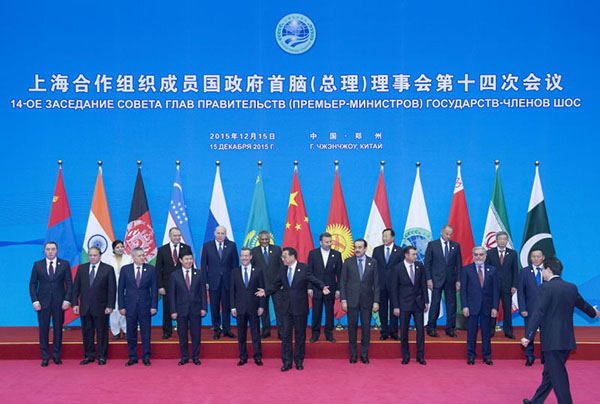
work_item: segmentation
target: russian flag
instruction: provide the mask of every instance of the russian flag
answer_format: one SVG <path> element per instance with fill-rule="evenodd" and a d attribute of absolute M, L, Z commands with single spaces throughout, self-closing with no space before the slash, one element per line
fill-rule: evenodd
<path fill-rule="evenodd" d="M 222 226 L 226 228 L 227 232 L 227 239 L 234 241 L 233 233 L 229 217 L 224 192 L 222 186 L 219 167 L 220 163 L 217 160 L 216 165 L 217 165 L 210 206 L 204 240 L 205 243 L 214 239 L 214 231 L 217 226 Z"/>

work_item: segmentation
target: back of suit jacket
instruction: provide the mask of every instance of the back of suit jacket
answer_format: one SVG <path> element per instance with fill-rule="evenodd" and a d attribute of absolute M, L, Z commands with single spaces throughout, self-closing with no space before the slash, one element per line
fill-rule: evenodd
<path fill-rule="evenodd" d="M 178 269 L 183 268 L 178 256 L 176 263 L 174 262 L 170 243 L 167 243 L 159 248 L 157 254 L 156 266 L 157 276 L 157 284 L 159 289 L 161 288 L 168 289 L 169 285 L 169 281 L 171 273 Z M 183 243 L 179 243 L 179 255 L 186 253 L 191 253 L 191 247 Z"/>
<path fill-rule="evenodd" d="M 201 268 L 205 273 L 210 289 L 217 290 L 221 277 L 224 284 L 225 289 L 229 289 L 230 285 L 231 270 L 239 265 L 239 258 L 236 243 L 226 239 L 223 244 L 222 258 L 219 255 L 215 240 L 210 241 L 204 244 L 201 255 Z"/>
<path fill-rule="evenodd" d="M 447 263 L 442 246 L 442 242 L 440 238 L 429 242 L 425 254 L 424 263 L 427 279 L 433 281 L 434 287 L 439 287 L 447 281 L 454 283 L 460 279 L 460 273 L 462 266 L 462 262 L 460 246 L 457 242 L 451 240 L 449 245 L 448 258 Z"/>
<path fill-rule="evenodd" d="M 169 287 L 168 292 L 170 297 L 169 302 L 171 314 L 176 313 L 183 316 L 194 315 L 201 315 L 201 310 L 207 310 L 207 301 L 206 282 L 204 273 L 200 270 L 192 268 L 190 274 L 190 289 L 188 292 L 183 270 L 181 269 L 172 272 L 169 281 Z"/>
<path fill-rule="evenodd" d="M 80 311 L 80 315 L 84 316 L 89 313 L 95 316 L 99 316 L 103 315 L 106 308 L 115 309 L 116 291 L 116 280 L 113 267 L 105 263 L 101 262 L 95 267 L 95 275 L 93 283 L 90 288 L 89 279 L 90 263 L 86 263 L 79 266 L 75 278 L 73 290 L 73 305 L 79 305 Z"/>
<path fill-rule="evenodd" d="M 486 263 L 496 268 L 498 276 L 500 289 L 505 293 L 510 293 L 511 288 L 516 288 L 518 280 L 518 264 L 517 253 L 515 250 L 508 248 L 505 249 L 503 261 L 501 265 L 498 248 L 492 248 L 487 252 Z"/>
<path fill-rule="evenodd" d="M 424 311 L 425 305 L 429 303 L 424 266 L 421 262 L 417 261 L 414 264 L 414 285 L 409 276 L 404 260 L 396 265 L 394 269 L 397 291 L 397 296 L 398 302 L 393 307 L 406 311 Z"/>
<path fill-rule="evenodd" d="M 252 255 L 252 259 L 251 263 L 252 267 L 262 269 L 266 287 L 271 286 L 274 280 L 279 276 L 279 272 L 282 264 L 281 259 L 281 247 L 274 245 L 268 245 L 268 264 L 265 260 L 261 246 L 260 245 L 251 249 Z"/>
<path fill-rule="evenodd" d="M 384 288 L 388 285 L 392 286 L 395 278 L 394 274 L 395 272 L 394 268 L 404 260 L 404 250 L 402 247 L 395 244 L 390 247 L 390 254 L 387 264 L 385 259 L 386 247 L 384 244 L 374 248 L 372 258 L 376 259 L 379 276 L 379 280 L 380 288 Z"/>
<path fill-rule="evenodd" d="M 528 312 L 528 315 L 531 315 L 534 309 L 536 301 L 536 297 L 539 289 L 537 282 L 535 269 L 531 264 L 520 271 L 517 287 L 517 294 L 519 310 L 521 312 Z"/>
<path fill-rule="evenodd" d="M 340 300 L 347 301 L 348 307 L 355 308 L 361 307 L 366 308 L 372 307 L 374 302 L 380 303 L 380 296 L 377 263 L 374 259 L 364 255 L 364 271 L 362 281 L 360 277 L 357 258 L 356 255 L 345 260 L 342 270 L 340 289 Z"/>
<path fill-rule="evenodd" d="M 143 312 L 157 308 L 158 294 L 156 271 L 154 266 L 145 263 L 142 267 L 141 272 L 140 286 L 138 287 L 136 282 L 134 264 L 129 264 L 122 267 L 118 283 L 118 300 L 120 309 L 125 309 L 129 311 L 136 310 Z"/>
<path fill-rule="evenodd" d="M 338 283 L 342 267 L 342 257 L 340 252 L 330 248 L 328 255 L 327 263 L 325 266 L 320 248 L 310 250 L 308 257 L 307 265 L 315 277 L 321 280 L 332 291 L 339 290 Z M 313 293 L 318 296 L 320 296 L 321 290 L 315 287 Z"/>
<path fill-rule="evenodd" d="M 257 311 L 259 307 L 265 308 L 265 299 L 254 296 L 258 288 L 265 289 L 264 275 L 261 269 L 252 267 L 250 271 L 250 276 L 248 280 L 248 287 L 245 286 L 243 277 L 242 268 L 238 267 L 233 270 L 231 276 L 230 299 L 231 308 L 235 308 L 239 314 L 252 314 L 257 315 Z"/>
<path fill-rule="evenodd" d="M 51 307 L 57 307 L 62 305 L 63 301 L 71 302 L 72 294 L 72 276 L 69 262 L 57 257 L 56 262 L 55 274 L 51 279 L 47 272 L 46 259 L 35 262 L 33 266 L 29 285 L 30 291 L 30 295 L 32 302 L 38 301 L 43 309 Z"/>
<path fill-rule="evenodd" d="M 272 286 L 266 290 L 268 296 L 279 290 L 282 296 L 281 311 L 284 313 L 289 310 L 296 316 L 304 315 L 308 315 L 308 292 L 309 285 L 314 286 L 322 290 L 326 286 L 323 282 L 314 276 L 307 265 L 299 262 L 297 262 L 292 284 L 290 287 L 287 277 L 288 267 L 282 265 L 280 269 L 279 276 L 275 280 Z"/>
<path fill-rule="evenodd" d="M 469 309 L 470 314 L 475 315 L 482 313 L 490 316 L 492 308 L 498 310 L 499 302 L 499 291 L 497 273 L 495 268 L 487 264 L 483 263 L 484 279 L 483 289 L 481 285 L 476 265 L 474 263 L 466 266 L 462 269 L 461 278 L 461 285 L 460 294 L 462 307 Z"/>

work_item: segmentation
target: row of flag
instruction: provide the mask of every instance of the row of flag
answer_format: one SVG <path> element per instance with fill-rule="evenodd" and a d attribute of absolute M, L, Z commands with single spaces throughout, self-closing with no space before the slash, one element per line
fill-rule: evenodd
<path fill-rule="evenodd" d="M 112 243 L 115 238 L 102 177 L 102 167 L 100 163 L 90 212 L 82 248 L 78 248 L 62 176 L 62 165 L 59 161 L 59 170 L 46 237 L 46 241 L 54 241 L 59 244 L 62 257 L 69 260 L 74 275 L 79 264 L 88 262 L 88 249 L 93 246 L 99 247 L 103 254 L 112 254 Z M 157 248 L 141 171 L 141 163 L 138 161 L 138 170 L 126 233 L 124 240 L 125 250 L 128 254 L 136 247 L 143 248 L 149 263 L 153 264 L 156 260 Z M 530 249 L 542 248 L 548 258 L 555 256 L 555 252 L 546 211 L 539 173 L 539 165 L 536 161 L 536 169 L 520 255 L 520 264 L 526 267 Z M 299 261 L 305 262 L 311 249 L 315 248 L 298 176 L 297 161 L 295 164 L 282 246 L 296 248 Z M 402 239 L 401 246 L 414 245 L 417 249 L 419 260 L 423 260 L 427 243 L 433 239 L 420 177 L 418 164 L 406 223 Z M 332 234 L 332 247 L 340 252 L 344 260 L 354 254 L 354 243 L 338 172 L 338 165 L 336 160 L 334 183 L 326 231 Z M 475 244 L 471 227 L 459 162 L 448 223 L 454 227 L 453 239 L 461 244 L 463 266 L 473 262 L 471 251 Z M 392 227 L 384 176 L 384 165 L 382 161 L 379 177 L 364 236 L 368 243 L 368 255 L 372 253 L 373 247 L 381 244 L 381 235 L 384 229 Z M 274 240 L 262 177 L 260 161 L 243 246 L 251 248 L 258 245 L 258 232 L 268 230 Z M 482 242 L 487 249 L 496 247 L 495 233 L 499 231 L 506 231 L 509 236 L 509 247 L 514 249 L 498 168 L 496 161 L 496 175 Z M 169 242 L 168 231 L 175 226 L 181 230 L 183 242 L 189 245 L 196 256 L 180 178 L 180 168 L 178 162 L 163 240 L 163 244 Z M 212 240 L 215 227 L 219 225 L 226 228 L 229 239 L 233 241 L 233 233 L 217 162 L 204 242 Z M 65 318 L 67 324 L 75 320 L 76 316 L 69 310 Z M 336 318 L 344 315 L 336 303 Z"/>

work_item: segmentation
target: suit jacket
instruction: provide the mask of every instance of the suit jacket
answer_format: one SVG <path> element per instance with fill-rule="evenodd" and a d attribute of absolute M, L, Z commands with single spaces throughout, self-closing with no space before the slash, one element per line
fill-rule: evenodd
<path fill-rule="evenodd" d="M 176 266 L 173 262 L 172 252 L 170 243 L 167 243 L 159 248 L 157 254 L 156 266 L 157 276 L 157 285 L 159 289 L 164 288 L 168 293 L 170 274 L 176 270 L 182 268 L 181 262 L 177 259 Z M 179 248 L 179 257 L 182 252 L 191 253 L 191 247 L 183 243 L 180 243 Z"/>
<path fill-rule="evenodd" d="M 274 281 L 279 275 L 280 268 L 282 264 L 281 259 L 281 247 L 274 245 L 269 245 L 268 249 L 269 251 L 268 265 L 265 261 L 261 246 L 260 245 L 252 249 L 252 259 L 251 263 L 252 267 L 261 269 L 263 274 L 266 287 L 271 286 Z"/>
<path fill-rule="evenodd" d="M 499 292 L 497 272 L 495 268 L 487 264 L 483 263 L 484 277 L 484 282 L 483 289 L 481 286 L 476 265 L 473 263 L 466 266 L 462 269 L 460 281 L 461 285 L 460 292 L 461 304 L 463 308 L 469 308 L 470 315 L 478 315 L 482 313 L 490 317 L 492 308 L 498 310 L 499 302 Z"/>
<path fill-rule="evenodd" d="M 192 268 L 190 275 L 190 290 L 188 291 L 183 271 L 182 269 L 177 270 L 172 273 L 169 280 L 169 287 L 168 289 L 170 310 L 171 314 L 176 313 L 182 316 L 188 316 L 190 315 L 201 316 L 201 310 L 207 311 L 207 302 L 206 281 L 204 273 L 200 270 Z"/>
<path fill-rule="evenodd" d="M 46 258 L 34 263 L 31 274 L 29 286 L 32 303 L 38 301 L 43 308 L 61 306 L 64 301 L 71 302 L 72 292 L 72 276 L 69 262 L 58 257 L 57 260 L 54 277 L 50 280 L 46 266 Z"/>
<path fill-rule="evenodd" d="M 342 266 L 342 257 L 340 252 L 330 248 L 326 267 L 324 264 L 320 247 L 309 252 L 307 264 L 314 276 L 322 281 L 327 286 L 329 286 L 330 291 L 333 292 L 339 290 L 338 282 L 340 278 Z M 315 287 L 313 293 L 317 296 L 323 293 L 321 289 Z"/>
<path fill-rule="evenodd" d="M 441 239 L 437 239 L 429 242 L 425 254 L 424 263 L 427 280 L 432 280 L 434 287 L 440 287 L 447 280 L 454 283 L 460 279 L 460 275 L 462 264 L 461 252 L 459 243 L 451 240 L 449 245 L 448 262 L 445 260 Z"/>
<path fill-rule="evenodd" d="M 130 312 L 136 309 L 140 313 L 148 312 L 152 309 L 157 309 L 158 294 L 156 270 L 154 266 L 144 263 L 142 269 L 140 284 L 138 289 L 135 277 L 135 262 L 122 267 L 121 270 L 118 283 L 118 302 L 120 309 L 125 309 Z"/>
<path fill-rule="evenodd" d="M 377 261 L 365 255 L 364 272 L 361 281 L 358 266 L 358 260 L 356 256 L 349 257 L 343 264 L 340 285 L 340 300 L 347 302 L 348 307 L 355 308 L 361 307 L 364 308 L 371 308 L 374 302 L 380 303 L 380 295 L 377 265 Z"/>
<path fill-rule="evenodd" d="M 279 276 L 275 280 L 271 286 L 266 290 L 266 294 L 270 295 L 278 291 L 282 294 L 281 302 L 281 312 L 286 313 L 289 309 L 294 316 L 307 315 L 309 310 L 308 303 L 308 293 L 309 285 L 317 287 L 322 290 L 325 286 L 323 282 L 314 276 L 307 265 L 297 261 L 296 269 L 291 286 L 289 285 L 287 277 L 288 267 L 282 265 L 279 272 Z"/>
<path fill-rule="evenodd" d="M 246 314 L 257 315 L 257 311 L 259 307 L 265 308 L 265 298 L 260 298 L 254 295 L 258 288 L 264 289 L 265 287 L 264 275 L 261 269 L 252 267 L 247 289 L 245 286 L 243 278 L 242 267 L 234 268 L 231 276 L 230 297 L 230 304 L 232 309 L 235 308 L 239 314 Z"/>
<path fill-rule="evenodd" d="M 215 240 L 211 240 L 203 245 L 201 256 L 201 270 L 205 272 L 206 278 L 210 288 L 214 290 L 218 288 L 221 276 L 223 277 L 224 287 L 229 290 L 230 284 L 231 270 L 239 265 L 239 258 L 236 245 L 234 242 L 226 239 L 223 244 L 222 258 L 220 259 Z"/>
<path fill-rule="evenodd" d="M 512 287 L 516 288 L 518 280 L 518 255 L 516 251 L 506 247 L 503 263 L 503 265 L 500 264 L 500 258 L 498 248 L 493 248 L 487 251 L 486 263 L 496 268 L 499 280 L 500 290 L 505 293 L 509 293 Z"/>
<path fill-rule="evenodd" d="M 394 280 L 397 291 L 397 300 L 393 307 L 405 311 L 418 311 L 423 312 L 425 308 L 425 304 L 429 303 L 424 266 L 421 262 L 416 261 L 414 265 L 414 284 L 412 283 L 403 259 L 403 261 L 394 267 Z"/>
<path fill-rule="evenodd" d="M 80 315 L 83 316 L 89 313 L 94 316 L 99 316 L 103 315 L 106 308 L 115 309 L 116 293 L 116 279 L 113 267 L 105 263 L 101 262 L 96 267 L 94 281 L 90 288 L 89 281 L 90 262 L 79 265 L 75 278 L 73 290 L 73 306 L 78 305 L 80 310 Z"/>
<path fill-rule="evenodd" d="M 381 245 L 374 248 L 372 258 L 376 259 L 379 275 L 380 289 L 384 289 L 388 285 L 393 288 L 395 278 L 395 266 L 404 261 L 404 249 L 400 246 L 394 244 L 391 249 L 389 259 L 387 265 L 385 259 L 385 245 Z"/>
<path fill-rule="evenodd" d="M 576 285 L 565 281 L 559 277 L 555 277 L 547 282 L 543 282 L 538 291 L 536 303 L 531 320 L 526 328 L 525 337 L 532 341 L 538 328 L 541 327 L 541 345 L 542 351 L 559 350 L 572 350 L 576 348 L 573 324 L 573 315 L 575 306 L 591 317 L 595 317 L 595 310 L 579 294 Z"/>
<path fill-rule="evenodd" d="M 532 314 L 535 307 L 536 297 L 540 287 L 537 285 L 536 272 L 533 265 L 529 265 L 521 270 L 519 277 L 517 288 L 517 295 L 519 310 L 519 312 L 528 312 L 528 317 Z M 542 285 L 544 282 L 542 279 Z"/>

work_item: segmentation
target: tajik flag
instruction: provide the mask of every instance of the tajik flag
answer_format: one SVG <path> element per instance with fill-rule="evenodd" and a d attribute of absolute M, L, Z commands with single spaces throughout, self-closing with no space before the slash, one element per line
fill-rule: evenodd
<path fill-rule="evenodd" d="M 109 257 L 113 252 L 112 247 L 112 243 L 115 239 L 112 223 L 106 197 L 102 174 L 102 168 L 100 164 L 93 197 L 92 204 L 89 216 L 81 254 L 81 263 L 88 263 L 88 251 L 90 247 L 98 247 L 103 256 Z"/>
<path fill-rule="evenodd" d="M 530 200 L 521 249 L 520 252 L 520 263 L 523 268 L 528 265 L 529 254 L 532 248 L 540 248 L 544 253 L 544 257 L 555 257 L 556 253 L 554 247 L 548 219 L 545 204 L 539 173 L 539 163 L 536 162 L 536 168 L 535 177 Z"/>
<path fill-rule="evenodd" d="M 284 234 L 282 248 L 291 247 L 295 249 L 298 255 L 298 261 L 306 263 L 310 251 L 315 248 L 312 237 L 308 218 L 299 181 L 296 165 L 294 170 L 292 186 L 290 192 L 287 216 Z"/>
<path fill-rule="evenodd" d="M 417 162 L 417 170 L 405 228 L 402 241 L 402 248 L 411 245 L 417 249 L 418 261 L 423 262 L 426 249 L 429 242 L 433 240 L 429 219 L 420 178 L 420 164 Z M 441 318 L 444 314 L 443 302 L 440 301 L 439 318 Z M 429 311 L 424 314 L 424 320 L 427 324 Z M 428 288 L 429 301 L 431 302 L 432 292 Z"/>
<path fill-rule="evenodd" d="M 124 243 L 126 253 L 129 255 L 134 248 L 139 247 L 144 250 L 147 262 L 154 266 L 156 260 L 157 250 L 149 209 L 141 172 L 141 165 L 139 165 L 130 212 Z"/>
<path fill-rule="evenodd" d="M 366 228 L 364 237 L 368 244 L 367 249 L 367 255 L 372 256 L 374 247 L 380 245 L 382 242 L 382 231 L 387 228 L 392 228 L 390 212 L 389 211 L 388 201 L 383 172 L 383 163 L 382 163 L 379 177 Z"/>
<path fill-rule="evenodd" d="M 217 162 L 216 170 L 211 199 L 204 241 L 205 243 L 214 239 L 214 231 L 217 226 L 224 226 L 227 232 L 227 239 L 234 241 L 234 237 L 225 198 L 220 176 L 219 162 Z"/>

